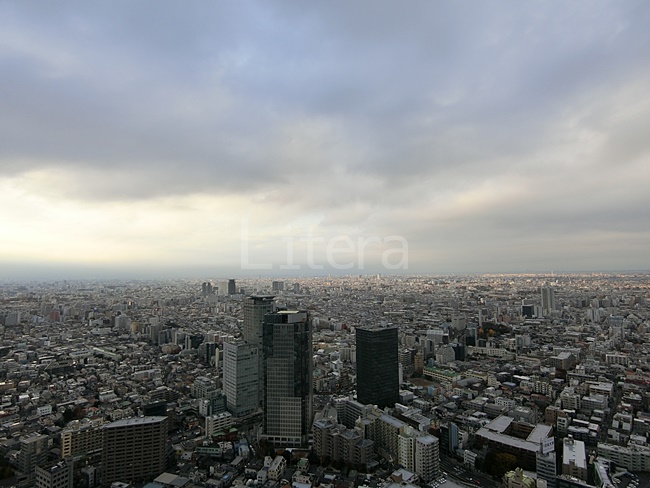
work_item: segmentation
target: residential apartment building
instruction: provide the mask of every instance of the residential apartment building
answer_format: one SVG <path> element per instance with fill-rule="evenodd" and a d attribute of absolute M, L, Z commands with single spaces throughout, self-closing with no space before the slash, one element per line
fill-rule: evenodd
<path fill-rule="evenodd" d="M 606 458 L 614 462 L 618 465 L 626 468 L 631 471 L 650 471 L 650 448 L 643 446 L 637 446 L 637 445 L 625 447 L 617 445 L 604 443 L 598 443 L 597 451 L 599 456 Z"/>
<path fill-rule="evenodd" d="M 36 466 L 34 474 L 35 475 L 34 482 L 35 488 L 73 488 L 73 462 L 60 461 L 59 462 L 48 466 Z"/>
<path fill-rule="evenodd" d="M 374 459 L 374 445 L 373 441 L 364 438 L 361 431 L 357 429 L 348 429 L 344 426 L 336 423 L 330 419 L 318 419 L 313 426 L 313 449 L 315 454 L 319 456 L 327 457 L 334 461 L 341 461 L 347 464 L 359 466 L 364 466 Z"/>
<path fill-rule="evenodd" d="M 66 428 L 61 431 L 61 460 L 77 454 L 82 454 L 86 456 L 100 455 L 102 448 L 102 431 L 98 428 L 104 423 L 103 419 L 89 421 L 72 421 Z"/>
<path fill-rule="evenodd" d="M 168 418 L 160 416 L 142 417 L 119 420 L 102 426 L 103 438 L 101 483 L 107 484 L 117 481 L 144 481 L 157 476 L 163 472 L 166 464 L 167 456 L 167 429 Z"/>
<path fill-rule="evenodd" d="M 587 459 L 585 446 L 585 442 L 568 437 L 563 440 L 563 451 L 562 474 L 572 476 L 587 482 Z"/>

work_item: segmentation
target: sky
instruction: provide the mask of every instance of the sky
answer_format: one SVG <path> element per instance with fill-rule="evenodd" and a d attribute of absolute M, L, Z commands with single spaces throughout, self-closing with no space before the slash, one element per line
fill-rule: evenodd
<path fill-rule="evenodd" d="M 650 260 L 650 4 L 646 1 L 339 1 L 317 2 L 281 1 L 196 2 L 150 1 L 42 2 L 0 1 L 0 278 L 309 275 L 324 273 L 469 273 L 649 270 Z"/>

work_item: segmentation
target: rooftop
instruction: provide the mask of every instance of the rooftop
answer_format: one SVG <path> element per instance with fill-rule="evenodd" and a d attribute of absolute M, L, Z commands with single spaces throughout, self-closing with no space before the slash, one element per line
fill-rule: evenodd
<path fill-rule="evenodd" d="M 123 427 L 133 425 L 143 425 L 159 423 L 165 420 L 168 417 L 160 416 L 152 416 L 148 417 L 136 417 L 118 420 L 102 426 L 103 429 Z"/>
<path fill-rule="evenodd" d="M 569 464 L 573 464 L 582 469 L 586 469 L 587 465 L 585 445 L 584 442 L 570 438 L 565 438 L 563 445 L 563 464 L 567 465 Z"/>

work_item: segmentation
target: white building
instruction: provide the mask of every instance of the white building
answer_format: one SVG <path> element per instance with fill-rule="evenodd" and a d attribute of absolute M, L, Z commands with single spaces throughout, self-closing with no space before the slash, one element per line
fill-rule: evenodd
<path fill-rule="evenodd" d="M 281 479 L 286 469 L 286 460 L 281 456 L 276 456 L 270 466 L 268 471 L 268 475 L 269 479 L 277 481 Z"/>
<path fill-rule="evenodd" d="M 255 412 L 259 404 L 259 350 L 257 346 L 250 344 L 227 343 L 223 344 L 223 387 L 227 402 L 227 409 L 236 417 L 242 417 Z"/>
<path fill-rule="evenodd" d="M 583 441 L 573 439 L 572 437 L 563 439 L 563 455 L 562 474 L 572 476 L 587 482 L 587 461 L 585 445 Z"/>
<path fill-rule="evenodd" d="M 581 408 L 581 398 L 579 394 L 575 390 L 573 387 L 565 387 L 565 389 L 561 392 L 560 397 L 563 409 L 578 410 Z"/>
<path fill-rule="evenodd" d="M 42 416 L 49 415 L 52 413 L 52 406 L 50 405 L 45 405 L 43 406 L 37 407 L 37 412 L 38 416 Z"/>
<path fill-rule="evenodd" d="M 620 466 L 624 467 L 631 471 L 650 471 L 650 448 L 641 446 L 636 446 L 624 447 L 612 444 L 602 443 L 598 443 L 598 455 L 614 462 Z"/>
<path fill-rule="evenodd" d="M 538 452 L 536 455 L 536 471 L 538 479 L 546 480 L 553 487 L 555 483 L 555 478 L 557 473 L 556 454 L 555 452 Z"/>
<path fill-rule="evenodd" d="M 502 407 L 505 407 L 509 410 L 515 408 L 517 402 L 513 399 L 502 397 L 499 397 L 495 398 L 495 405 Z"/>
<path fill-rule="evenodd" d="M 423 481 L 428 481 L 436 477 L 439 473 L 439 443 L 438 439 L 430 435 L 426 435 L 410 427 L 406 426 L 398 436 L 398 463 L 408 470 L 416 473 Z"/>
<path fill-rule="evenodd" d="M 205 428 L 206 436 L 213 436 L 220 432 L 227 432 L 229 428 L 233 425 L 232 415 L 228 412 L 224 412 L 219 414 L 206 417 L 205 422 Z"/>
<path fill-rule="evenodd" d="M 603 395 L 599 394 L 595 394 L 590 396 L 585 396 L 582 398 L 581 409 L 592 411 L 598 409 L 603 410 L 607 408 L 608 403 L 607 398 Z"/>

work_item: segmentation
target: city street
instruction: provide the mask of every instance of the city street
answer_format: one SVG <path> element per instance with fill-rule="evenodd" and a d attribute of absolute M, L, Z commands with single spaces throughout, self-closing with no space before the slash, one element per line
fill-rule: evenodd
<path fill-rule="evenodd" d="M 479 472 L 468 470 L 459 462 L 452 458 L 441 456 L 440 461 L 441 470 L 447 473 L 448 479 L 451 478 L 452 481 L 460 482 L 465 486 L 477 486 L 495 488 L 499 486 L 492 478 L 485 474 Z M 444 484 L 439 486 L 446 486 Z"/>

